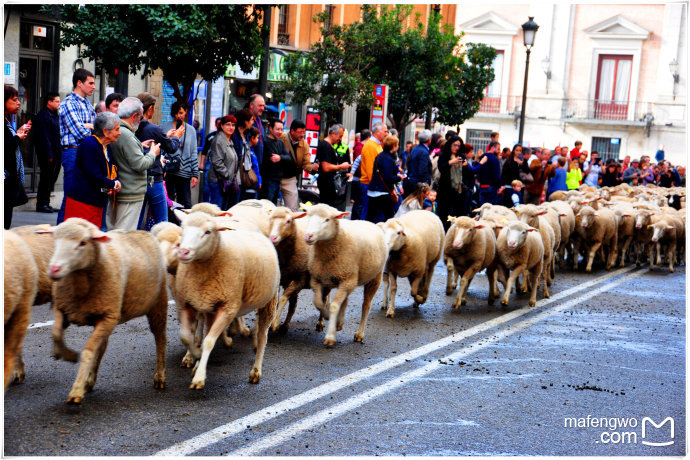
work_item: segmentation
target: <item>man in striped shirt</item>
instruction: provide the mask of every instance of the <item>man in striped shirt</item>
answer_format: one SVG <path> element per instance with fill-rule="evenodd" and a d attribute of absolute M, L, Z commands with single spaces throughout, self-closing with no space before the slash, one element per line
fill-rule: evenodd
<path fill-rule="evenodd" d="M 58 109 L 62 150 L 62 163 L 64 170 L 64 187 L 65 193 L 72 185 L 77 149 L 82 140 L 91 135 L 96 114 L 93 106 L 87 97 L 92 95 L 95 89 L 95 82 L 94 75 L 89 71 L 82 68 L 75 71 L 73 75 L 73 92 L 63 100 Z M 65 206 L 65 197 L 63 201 L 57 219 L 58 224 L 64 220 Z"/>

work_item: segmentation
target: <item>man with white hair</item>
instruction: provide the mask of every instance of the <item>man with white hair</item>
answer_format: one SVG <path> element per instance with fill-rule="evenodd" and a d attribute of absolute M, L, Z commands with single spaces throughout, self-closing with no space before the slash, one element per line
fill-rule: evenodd
<path fill-rule="evenodd" d="M 342 140 L 344 133 L 344 127 L 339 124 L 334 124 L 329 128 L 327 136 L 318 144 L 316 156 L 316 160 L 319 161 L 319 175 L 317 183 L 320 195 L 320 203 L 324 203 L 332 206 L 338 208 L 338 202 L 343 200 L 338 198 L 335 187 L 335 176 L 337 171 L 347 171 L 351 166 L 349 162 L 340 163 L 335 150 L 333 146 Z"/>
<path fill-rule="evenodd" d="M 382 142 L 389 133 L 388 128 L 385 123 L 377 122 L 372 127 L 372 136 L 367 140 L 362 148 L 361 155 L 361 161 L 360 165 L 361 175 L 360 181 L 362 193 L 362 203 L 363 207 L 360 219 L 364 220 L 366 216 L 368 208 L 368 186 L 372 178 L 374 161 L 377 155 L 383 151 Z"/>
<path fill-rule="evenodd" d="M 134 135 L 143 117 L 143 104 L 137 97 L 127 97 L 119 104 L 118 113 L 120 120 L 121 135 L 117 141 L 111 145 L 112 159 L 118 169 L 118 176 L 122 185 L 122 189 L 111 197 L 112 201 L 107 208 L 106 225 L 108 230 L 117 229 L 123 229 L 136 230 L 147 187 L 147 171 L 153 164 L 156 158 L 160 153 L 160 144 L 155 144 L 152 139 L 141 142 Z"/>
<path fill-rule="evenodd" d="M 406 197 L 415 190 L 417 183 L 421 183 L 432 184 L 432 166 L 429 146 L 431 142 L 431 130 L 425 129 L 418 133 L 418 138 L 419 144 L 412 149 L 407 164 L 408 172 L 408 176 L 403 183 L 404 192 L 403 196 Z"/>
<path fill-rule="evenodd" d="M 266 106 L 263 96 L 259 94 L 252 94 L 249 99 L 249 110 L 253 118 L 253 125 L 258 129 L 260 134 L 258 143 L 253 148 L 255 154 L 260 165 L 263 161 L 264 139 L 265 134 L 261 119 L 262 114 L 265 110 Z"/>

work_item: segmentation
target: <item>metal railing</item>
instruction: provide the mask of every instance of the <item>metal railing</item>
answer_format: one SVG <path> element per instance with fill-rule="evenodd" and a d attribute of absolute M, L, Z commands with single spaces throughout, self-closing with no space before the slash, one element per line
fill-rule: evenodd
<path fill-rule="evenodd" d="M 568 120 L 573 119 L 584 119 L 614 121 L 630 121 L 635 122 L 644 121 L 651 108 L 652 104 L 645 102 L 617 101 L 606 100 L 572 99 L 568 99 L 565 101 L 563 118 Z"/>
<path fill-rule="evenodd" d="M 290 44 L 290 35 L 287 33 L 280 33 L 279 31 L 278 36 L 278 45 L 285 46 L 289 46 Z"/>

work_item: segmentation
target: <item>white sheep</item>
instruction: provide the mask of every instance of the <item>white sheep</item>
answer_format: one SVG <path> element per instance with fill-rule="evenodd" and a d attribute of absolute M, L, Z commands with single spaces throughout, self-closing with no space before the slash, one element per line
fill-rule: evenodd
<path fill-rule="evenodd" d="M 544 244 L 538 230 L 522 222 L 511 221 L 506 223 L 502 229 L 497 240 L 496 245 L 498 256 L 498 270 L 503 274 L 498 278 L 507 280 L 504 284 L 504 292 L 501 304 L 507 307 L 512 288 L 518 276 L 524 272 L 531 276 L 525 276 L 531 290 L 529 305 L 533 308 L 536 304 L 536 295 L 539 276 L 542 272 L 544 261 Z"/>
<path fill-rule="evenodd" d="M 515 210 L 521 221 L 538 230 L 543 241 L 544 253 L 543 271 L 541 274 L 544 280 L 543 287 L 543 296 L 549 299 L 550 295 L 547 287 L 551 285 L 554 274 L 554 264 L 555 250 L 560 242 L 560 225 L 557 220 L 557 215 L 553 217 L 554 211 L 530 204 L 517 205 Z M 558 229 L 558 241 L 554 231 L 554 227 Z M 525 288 L 532 281 L 526 279 Z M 546 216 L 549 211 L 553 214 L 549 217 Z"/>
<path fill-rule="evenodd" d="M 179 244 L 178 255 L 180 262 L 176 277 L 176 303 L 182 311 L 180 337 L 194 358 L 198 360 L 190 389 L 201 389 L 205 386 L 207 362 L 217 339 L 236 317 L 258 310 L 256 341 L 256 359 L 250 375 L 250 383 L 259 383 L 262 373 L 262 365 L 268 330 L 274 316 L 280 279 L 280 273 L 277 255 L 273 246 L 267 238 L 258 233 L 244 230 L 233 230 L 223 226 L 221 222 L 205 213 L 197 212 L 187 215 L 179 211 L 174 212 L 182 224 L 182 236 Z M 191 324 L 196 320 L 197 312 L 212 314 L 213 320 L 203 341 L 201 349 L 195 343 Z"/>
<path fill-rule="evenodd" d="M 446 234 L 444 252 L 448 274 L 447 278 L 446 295 L 450 295 L 455 287 L 454 273 L 460 274 L 461 278 L 459 291 L 453 305 L 455 309 L 466 304 L 466 293 L 473 278 L 479 272 L 486 269 L 489 283 L 489 292 L 488 301 L 489 305 L 493 304 L 495 298 L 498 294 L 496 288 L 496 267 L 498 260 L 496 256 L 496 239 L 492 225 L 482 219 L 476 221 L 468 217 L 460 217 L 455 219 Z"/>
<path fill-rule="evenodd" d="M 270 228 L 269 239 L 275 246 L 278 256 L 281 273 L 281 279 L 280 283 L 284 290 L 279 300 L 276 315 L 271 328 L 274 332 L 279 326 L 282 333 L 286 333 L 291 319 L 295 312 L 299 293 L 303 289 L 308 286 L 309 280 L 308 259 L 309 247 L 304 238 L 306 226 L 306 220 L 301 220 L 307 213 L 302 211 L 294 212 L 285 207 L 278 207 L 270 213 Z M 289 300 L 289 307 L 285 322 L 280 326 L 280 316 L 285 305 Z"/>
<path fill-rule="evenodd" d="M 588 255 L 586 268 L 586 272 L 591 272 L 594 257 L 598 250 L 602 260 L 606 262 L 606 269 L 608 270 L 614 265 L 617 254 L 617 240 L 618 232 L 615 214 L 611 210 L 601 207 L 597 211 L 585 204 L 576 216 L 578 224 L 576 229 L 580 238 L 578 240 L 584 242 L 588 250 Z M 608 259 L 604 259 L 604 249 L 608 250 Z M 577 270 L 577 259 L 574 263 Z"/>
<path fill-rule="evenodd" d="M 21 352 L 22 343 L 30 321 L 31 307 L 35 299 L 38 287 L 38 270 L 30 249 L 20 237 L 10 231 L 5 231 L 3 244 L 4 256 L 4 389 L 6 390 L 11 380 L 15 379 L 21 381 L 16 371 L 18 367 L 18 358 Z M 23 380 L 23 364 L 20 373 Z"/>
<path fill-rule="evenodd" d="M 354 342 L 362 342 L 365 333 L 367 318 L 373 298 L 381 281 L 382 273 L 388 253 L 382 230 L 374 224 L 366 221 L 354 221 L 343 219 L 350 212 L 341 212 L 325 204 L 320 204 L 307 208 L 308 219 L 305 240 L 310 246 L 308 263 L 311 287 L 314 291 L 314 302 L 324 318 L 329 319 L 324 345 L 335 346 L 336 330 L 342 330 L 348 298 L 351 292 L 359 285 L 364 285 L 364 297 L 360 327 L 354 338 Z M 329 305 L 325 305 L 331 289 L 338 289 Z"/>
<path fill-rule="evenodd" d="M 387 309 L 386 317 L 393 318 L 395 313 L 395 298 L 397 291 L 397 282 L 396 277 L 407 277 L 411 286 L 411 294 L 414 300 L 413 307 L 417 307 L 425 303 L 429 293 L 429 289 L 435 266 L 442 254 L 444 238 L 444 228 L 439 218 L 432 212 L 421 210 L 407 212 L 399 218 L 392 218 L 383 223 L 377 224 L 383 229 L 385 241 L 389 252 L 388 258 L 383 276 L 384 290 L 382 309 Z"/>
<path fill-rule="evenodd" d="M 64 345 L 64 329 L 70 324 L 94 326 L 94 330 L 81 354 L 81 361 L 76 379 L 69 394 L 67 403 L 81 404 L 86 392 L 91 391 L 95 385 L 99 366 L 107 345 L 108 340 L 115 326 L 141 316 L 146 315 L 155 340 L 157 361 L 153 387 L 161 389 L 165 387 L 165 367 L 167 304 L 166 270 L 165 263 L 160 247 L 154 236 L 147 232 L 120 230 L 105 233 L 87 220 L 72 218 L 46 231 L 54 233 L 55 249 L 49 265 L 49 274 L 54 281 L 53 290 L 54 323 L 52 330 L 55 358 L 76 362 L 78 354 Z"/>
<path fill-rule="evenodd" d="M 230 208 L 228 211 L 234 219 L 252 223 L 258 227 L 261 233 L 262 233 L 268 238 L 270 230 L 270 224 L 269 220 L 270 212 L 276 208 L 274 204 L 268 200 L 262 199 L 263 200 L 250 199 L 248 200 L 244 200 Z"/>

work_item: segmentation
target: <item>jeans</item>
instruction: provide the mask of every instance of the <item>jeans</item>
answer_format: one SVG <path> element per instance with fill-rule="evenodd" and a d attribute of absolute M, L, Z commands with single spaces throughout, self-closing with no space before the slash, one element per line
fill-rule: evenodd
<path fill-rule="evenodd" d="M 74 179 L 74 175 L 76 160 L 77 149 L 71 148 L 63 149 L 62 156 L 62 165 L 64 169 L 63 181 L 64 185 L 63 188 L 64 192 L 63 199 L 57 218 L 57 225 L 64 221 L 66 198 L 68 189 L 72 186 Z"/>
<path fill-rule="evenodd" d="M 223 201 L 223 197 L 221 193 L 219 183 L 215 182 L 208 182 L 209 192 L 208 202 L 215 204 L 222 209 Z"/>
<path fill-rule="evenodd" d="M 138 224 L 138 229 L 143 229 L 147 215 L 150 214 L 154 220 L 154 225 L 160 222 L 167 222 L 168 218 L 168 209 L 163 182 L 154 182 L 152 187 L 147 187 L 143 205 Z"/>
<path fill-rule="evenodd" d="M 498 195 L 497 194 L 497 188 L 492 186 L 488 186 L 490 187 L 480 188 L 480 206 L 484 204 L 484 203 L 497 204 Z"/>
<path fill-rule="evenodd" d="M 210 166 L 210 162 L 207 157 L 206 165 L 204 165 L 203 174 L 203 178 L 202 201 L 204 202 L 210 202 L 210 185 L 208 181 L 208 173 Z"/>
<path fill-rule="evenodd" d="M 360 182 L 360 191 L 362 198 L 360 216 L 360 220 L 367 220 L 366 217 L 367 216 L 369 199 L 368 194 L 368 184 L 364 184 Z"/>
<path fill-rule="evenodd" d="M 276 181 L 272 180 L 265 180 L 262 185 L 260 196 L 268 200 L 277 205 L 278 200 L 280 192 L 280 188 L 281 184 L 280 180 Z"/>
<path fill-rule="evenodd" d="M 352 209 L 351 220 L 360 220 L 362 211 L 362 188 L 361 184 L 359 180 L 353 180 L 351 183 L 351 197 L 353 201 Z"/>

